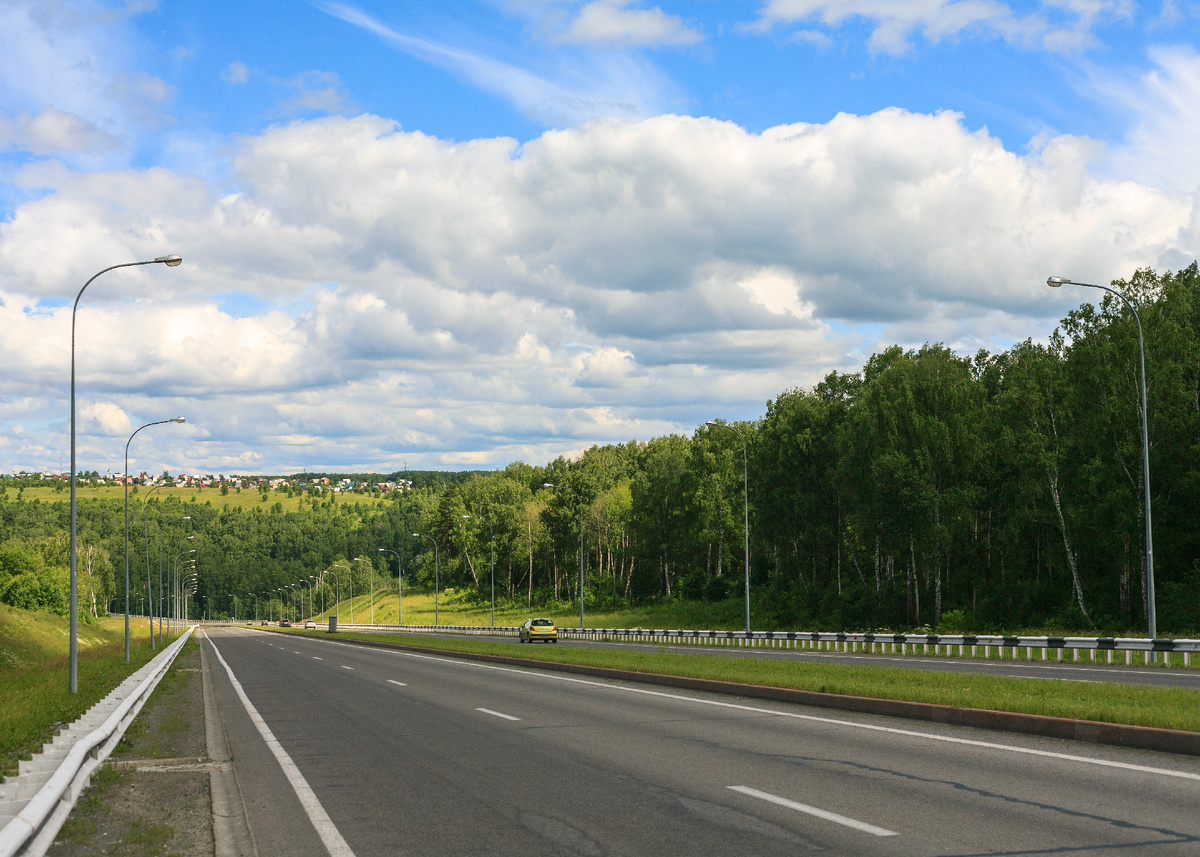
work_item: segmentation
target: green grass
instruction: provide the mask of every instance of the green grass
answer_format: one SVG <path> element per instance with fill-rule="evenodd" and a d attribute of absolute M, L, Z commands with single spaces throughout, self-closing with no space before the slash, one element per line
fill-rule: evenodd
<path fill-rule="evenodd" d="M 875 698 L 908 701 L 1200 732 L 1200 691 L 1115 684 L 1015 678 L 926 671 L 884 666 L 849 666 L 837 664 L 741 658 L 695 653 L 682 654 L 548 646 L 533 646 L 447 638 L 410 636 L 399 643 L 440 650 L 469 652 L 618 669 Z M 391 643 L 395 639 L 364 632 L 339 632 L 337 637 Z M 314 635 L 328 632 L 295 630 L 290 633 Z"/>
<path fill-rule="evenodd" d="M 151 650 L 147 626 L 136 622 L 131 628 L 131 663 L 124 664 L 123 619 L 104 619 L 78 626 L 78 693 L 69 694 L 69 625 L 66 617 L 20 610 L 0 603 L 0 775 L 15 774 L 18 760 L 28 757 L 54 736 L 60 726 L 74 721 L 157 653 Z"/>
<path fill-rule="evenodd" d="M 592 610 L 585 607 L 585 621 L 588 627 L 654 628 L 734 630 L 744 629 L 744 602 L 734 600 L 716 603 L 698 602 L 668 602 L 636 608 Z M 439 597 L 438 613 L 439 623 L 445 625 L 486 626 L 491 623 L 491 603 L 475 601 L 467 591 L 443 590 Z M 532 616 L 546 616 L 563 627 L 579 627 L 579 610 L 577 605 L 561 604 L 527 607 L 522 603 L 507 602 L 498 598 L 496 608 L 496 625 L 516 627 Z M 405 590 L 403 597 L 404 624 L 435 624 L 434 594 Z M 376 624 L 397 624 L 397 596 L 394 588 L 389 591 L 380 589 L 375 592 L 374 620 Z M 355 593 L 353 601 L 354 623 L 368 623 L 371 616 L 371 595 Z M 331 604 L 315 618 L 322 622 L 335 612 L 343 624 L 351 621 L 351 599 L 344 598 L 339 609 Z M 764 624 L 755 624 L 756 630 L 780 630 Z"/>

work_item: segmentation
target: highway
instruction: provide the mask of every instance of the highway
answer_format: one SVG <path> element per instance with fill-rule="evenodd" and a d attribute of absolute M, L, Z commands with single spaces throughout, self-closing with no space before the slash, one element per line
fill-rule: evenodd
<path fill-rule="evenodd" d="M 215 699 L 259 853 L 358 855 L 771 855 L 816 853 L 854 855 L 1200 854 L 1200 759 L 1071 743 L 813 709 L 363 647 L 322 639 L 224 627 L 204 631 Z"/>
<path fill-rule="evenodd" d="M 1200 689 L 1200 669 L 1113 665 L 1103 663 L 1040 661 L 959 658 L 945 656 L 899 655 L 863 652 L 843 652 L 725 646 L 707 646 L 642 642 L 574 640 L 563 639 L 556 645 L 688 654 L 845 664 L 859 666 L 875 665 L 920 670 L 1031 678 Z M 439 636 L 515 644 L 515 638 L 505 636 L 457 635 L 439 632 Z M 381 633 L 406 635 L 410 632 L 377 631 Z"/>

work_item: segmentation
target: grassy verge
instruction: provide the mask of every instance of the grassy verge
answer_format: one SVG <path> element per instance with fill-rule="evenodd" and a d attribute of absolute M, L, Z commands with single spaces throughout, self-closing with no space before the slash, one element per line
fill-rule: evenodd
<path fill-rule="evenodd" d="M 55 735 L 59 727 L 78 718 L 152 657 L 147 627 L 133 626 L 131 641 L 131 663 L 124 663 L 123 619 L 106 619 L 78 626 L 78 693 L 69 694 L 68 618 L 21 610 L 0 604 L 0 775 L 7 776 L 16 772 L 18 760 L 27 758 Z"/>
<path fill-rule="evenodd" d="M 837 664 L 766 660 L 698 654 L 657 653 L 569 647 L 534 646 L 434 637 L 404 636 L 403 644 L 447 651 L 459 651 L 742 683 L 875 698 L 900 700 L 1200 732 L 1200 691 L 1115 684 L 1018 678 L 923 671 L 887 666 L 849 666 Z M 338 637 L 391 643 L 390 638 L 371 633 L 339 632 Z M 292 630 L 291 634 L 328 635 L 325 631 Z"/>
<path fill-rule="evenodd" d="M 589 627 L 662 628 L 695 628 L 725 630 L 745 629 L 744 603 L 737 598 L 715 603 L 674 601 L 631 608 L 585 609 L 585 621 Z M 450 590 L 441 592 L 436 613 L 442 625 L 486 626 L 491 623 L 490 603 L 476 601 L 467 597 L 468 593 Z M 495 616 L 497 626 L 517 626 L 532 616 L 544 616 L 552 619 L 562 627 L 579 627 L 579 609 L 577 605 L 559 604 L 528 607 L 521 603 L 508 602 L 498 599 Z M 435 599 L 433 593 L 406 591 L 403 595 L 403 619 L 406 624 L 435 624 Z M 389 591 L 377 590 L 374 595 L 374 619 L 377 624 L 396 624 L 398 619 L 398 599 L 394 588 Z M 371 620 L 371 593 L 359 593 L 356 589 L 353 605 L 354 621 L 362 624 Z M 336 613 L 343 624 L 351 621 L 351 599 L 344 597 L 340 606 L 331 605 L 317 616 L 319 622 Z M 765 620 L 755 623 L 755 630 L 784 630 Z"/>

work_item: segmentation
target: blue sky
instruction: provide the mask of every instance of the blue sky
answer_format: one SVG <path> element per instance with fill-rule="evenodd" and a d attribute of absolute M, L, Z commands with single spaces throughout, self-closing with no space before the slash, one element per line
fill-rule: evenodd
<path fill-rule="evenodd" d="M 84 302 L 83 460 L 116 470 L 124 436 L 143 422 L 198 409 L 175 439 L 145 440 L 154 469 L 255 472 L 494 466 L 574 454 L 589 445 L 691 430 L 709 417 L 757 418 L 767 398 L 835 370 L 854 370 L 878 346 L 942 341 L 965 352 L 1048 335 L 1058 317 L 1087 296 L 1051 293 L 1041 284 L 1049 273 L 1106 281 L 1144 265 L 1181 268 L 1197 256 L 1199 167 L 1192 151 L 1200 124 L 1200 3 L 1111 0 L 785 0 L 659 4 L 620 0 L 477 2 L 42 3 L 0 0 L 0 312 L 9 377 L 0 382 L 0 469 L 56 467 L 65 439 L 66 308 L 81 282 L 113 261 L 180 252 L 185 266 L 106 276 Z"/>

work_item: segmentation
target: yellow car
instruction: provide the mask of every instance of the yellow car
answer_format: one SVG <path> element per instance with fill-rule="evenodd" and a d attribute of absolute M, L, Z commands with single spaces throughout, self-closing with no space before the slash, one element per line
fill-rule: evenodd
<path fill-rule="evenodd" d="M 522 643 L 538 640 L 557 643 L 558 639 L 557 627 L 552 620 L 544 618 L 530 618 L 519 628 L 518 641 Z"/>

